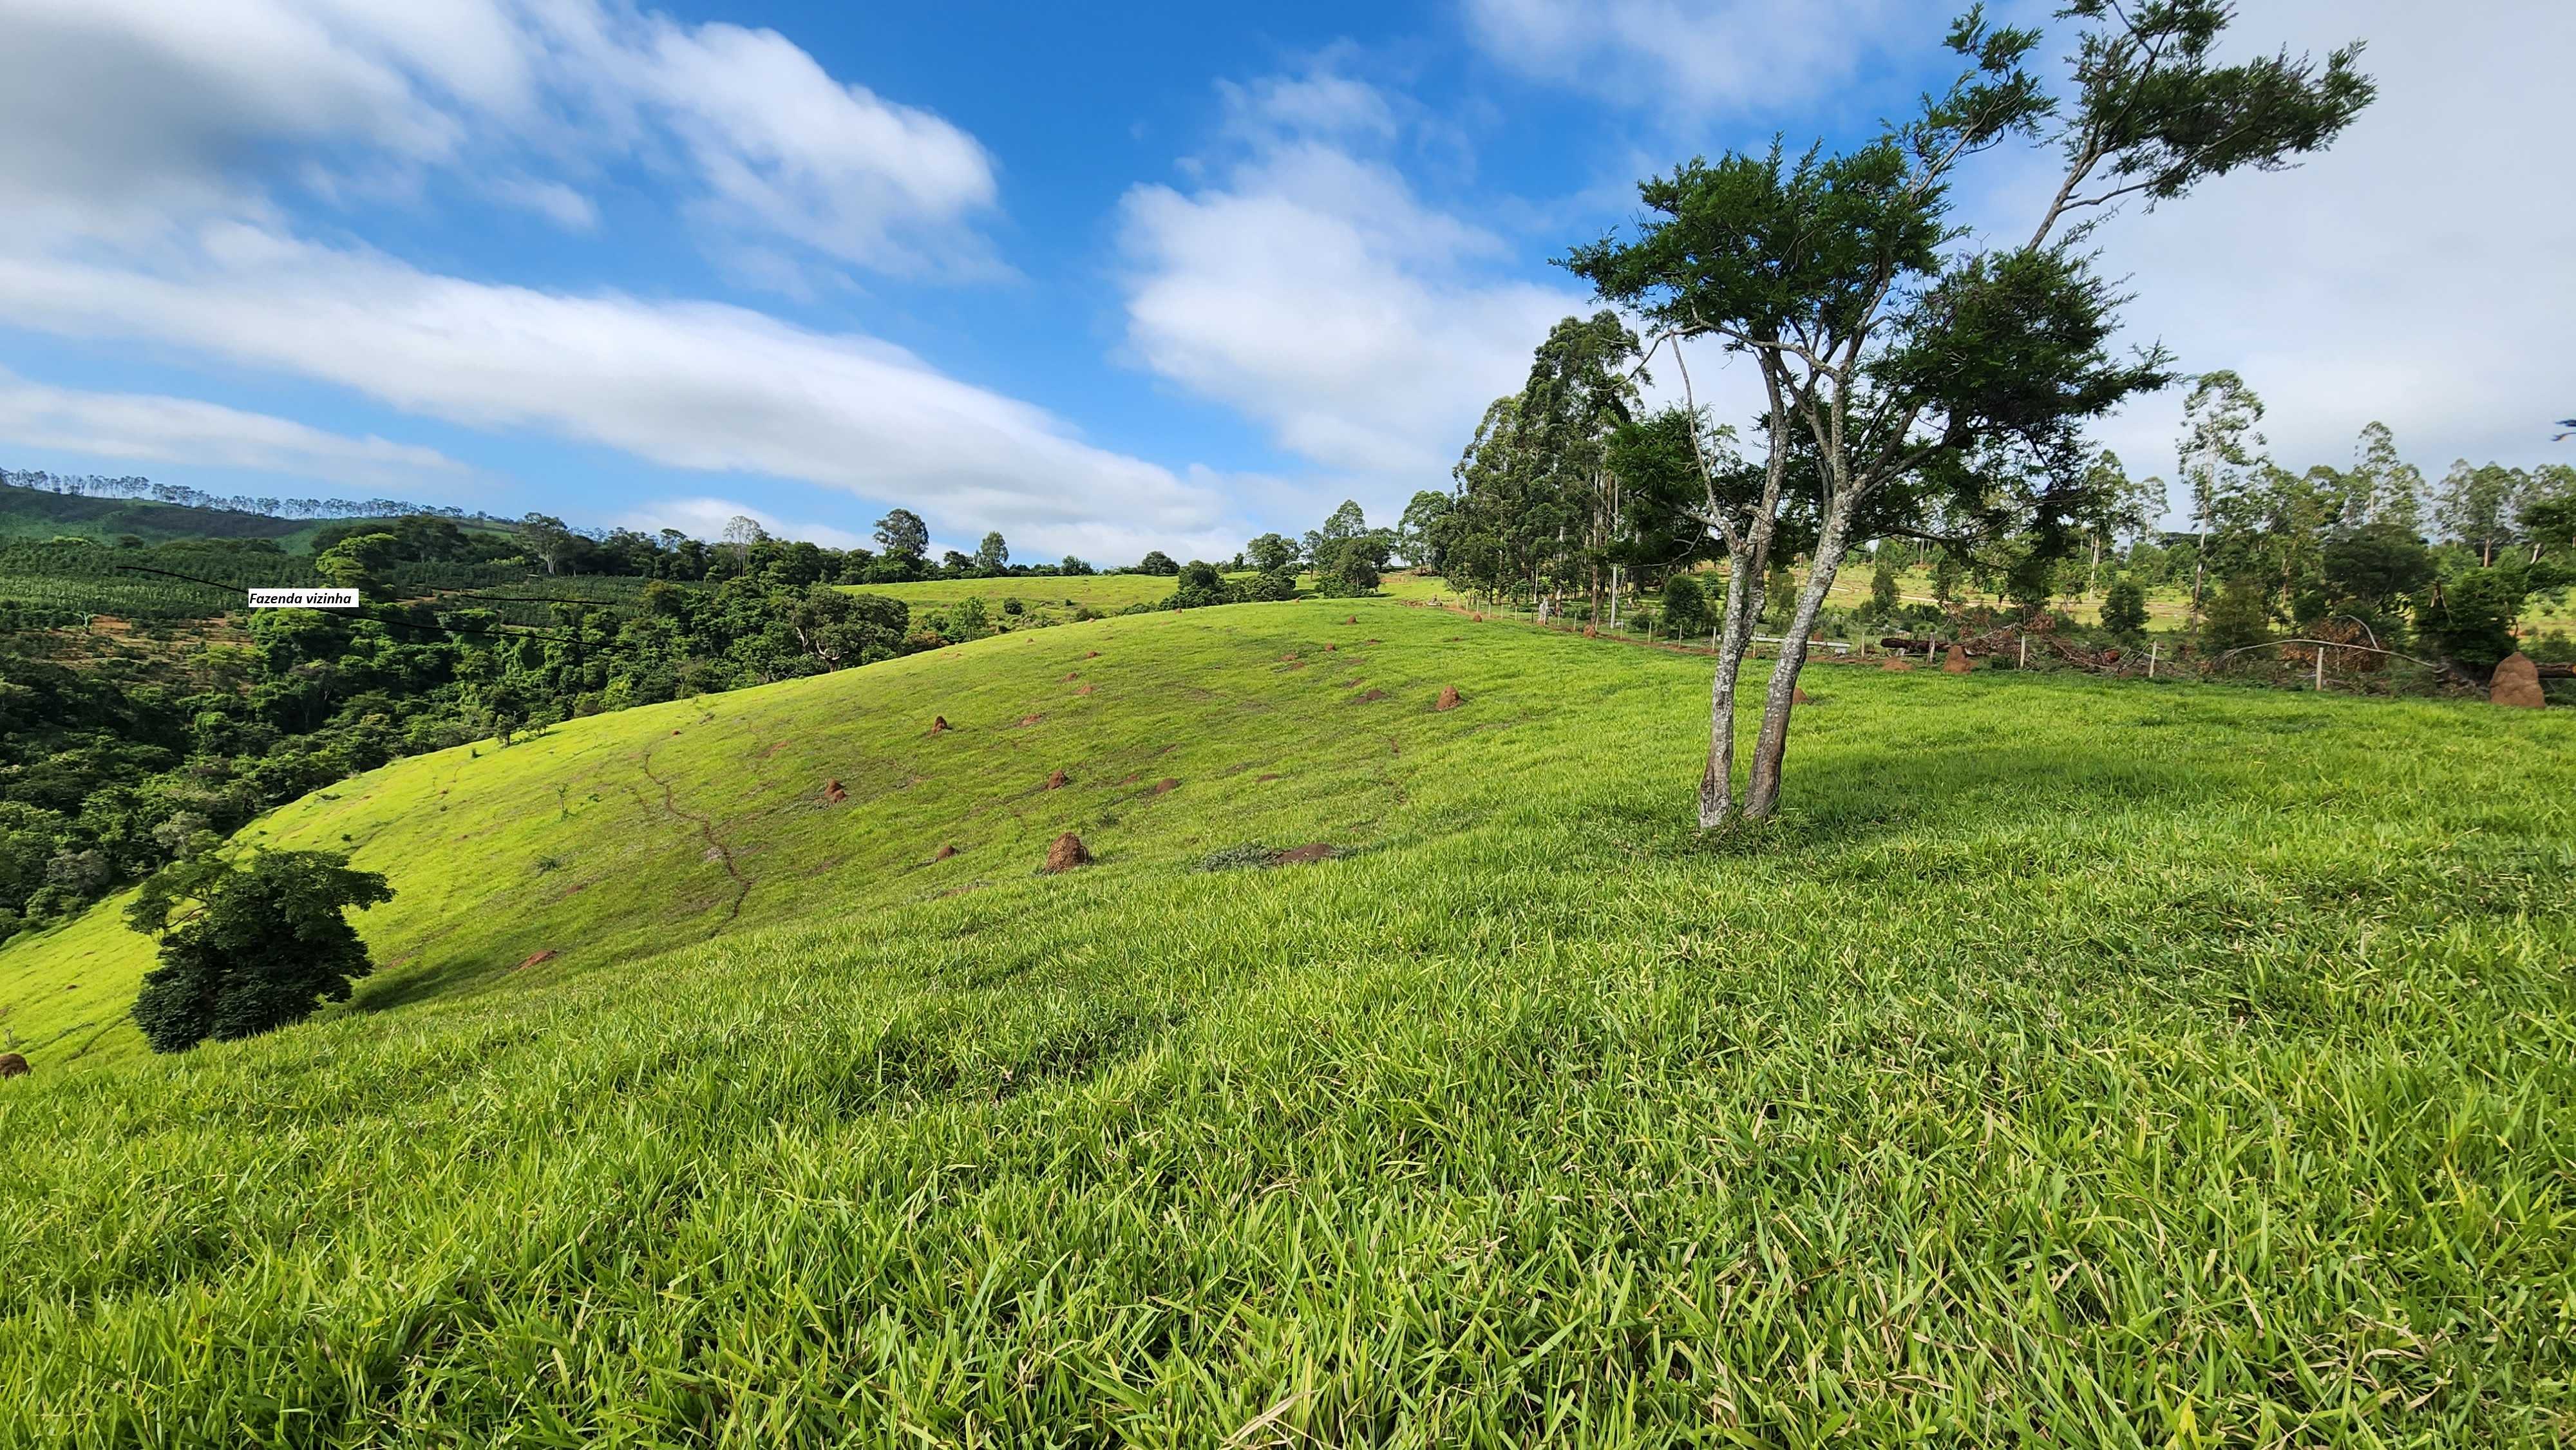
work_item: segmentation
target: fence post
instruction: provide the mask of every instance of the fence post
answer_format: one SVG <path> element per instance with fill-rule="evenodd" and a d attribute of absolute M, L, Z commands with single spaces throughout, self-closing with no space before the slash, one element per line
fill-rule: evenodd
<path fill-rule="evenodd" d="M 2151 643 L 2148 665 L 2147 678 L 2153 681 L 2155 674 L 2159 645 Z"/>
<path fill-rule="evenodd" d="M 2326 646 L 2321 642 L 2317 645 L 2314 688 L 2316 692 L 2322 693 L 2324 685 Z"/>
<path fill-rule="evenodd" d="M 2027 670 L 2027 635 L 2019 637 L 2019 656 L 2017 668 Z"/>

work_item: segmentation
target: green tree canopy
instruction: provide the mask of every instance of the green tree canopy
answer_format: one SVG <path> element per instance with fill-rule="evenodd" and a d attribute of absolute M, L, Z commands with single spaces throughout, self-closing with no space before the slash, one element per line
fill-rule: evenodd
<path fill-rule="evenodd" d="M 132 1015 L 157 1052 L 180 1052 L 207 1039 L 234 1040 L 302 1020 L 324 1000 L 347 1000 L 353 980 L 373 970 L 362 943 L 343 914 L 391 899 L 393 892 L 381 874 L 351 869 L 338 852 L 273 851 L 256 854 L 245 867 L 209 854 L 169 867 L 148 881 L 126 914 L 130 926 L 160 938 L 160 966 L 147 974 Z"/>

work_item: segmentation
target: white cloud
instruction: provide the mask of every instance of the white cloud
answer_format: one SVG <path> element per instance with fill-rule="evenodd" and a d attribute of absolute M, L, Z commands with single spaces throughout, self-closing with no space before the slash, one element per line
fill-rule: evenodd
<path fill-rule="evenodd" d="M 50 449 L 97 457 L 279 472 L 370 488 L 455 480 L 469 473 L 463 465 L 433 449 L 370 436 L 356 437 L 328 432 L 286 419 L 174 396 L 73 390 L 31 383 L 0 370 L 0 439 L 27 448 Z"/>
<path fill-rule="evenodd" d="M 667 528 L 703 540 L 720 540 L 734 517 L 750 517 L 775 537 L 806 541 L 836 549 L 873 546 L 870 536 L 840 527 L 812 521 L 787 521 L 778 515 L 745 503 L 714 497 L 689 497 L 659 500 L 644 504 L 615 520 L 619 526 L 653 534 Z"/>
<path fill-rule="evenodd" d="M 1187 191 L 1160 185 L 1136 186 L 1120 203 L 1129 349 L 1145 366 L 1188 391 L 1225 404 L 1266 427 L 1279 445 L 1329 470 L 1341 471 L 1372 512 L 1401 505 L 1414 489 L 1446 487 L 1446 471 L 1489 400 L 1521 384 L 1533 348 L 1557 319 L 1584 306 L 1579 293 L 1504 276 L 1511 251 L 1500 238 L 1423 202 L 1392 163 L 1360 153 L 1367 142 L 1390 137 L 1396 111 L 1371 88 L 1339 76 L 1320 75 L 1227 88 L 1229 131 L 1245 149 L 1214 181 Z"/>
<path fill-rule="evenodd" d="M 491 195 L 504 203 L 541 215 L 566 231 L 589 232 L 596 228 L 598 221 L 597 207 L 588 197 L 564 183 L 521 176 L 499 178 L 490 185 Z"/>
<path fill-rule="evenodd" d="M 537 291 L 430 274 L 385 256 L 321 247 L 245 224 L 216 224 L 183 248 L 120 262 L 0 252 L 0 309 L 17 325 L 83 338 L 142 342 L 339 385 L 405 411 L 487 430 L 528 429 L 611 447 L 664 466 L 802 480 L 917 509 L 969 537 L 998 526 L 1044 548 L 1131 557 L 1149 545 L 1234 546 L 1215 479 L 1182 479 L 1160 466 L 1090 446 L 1046 411 L 949 378 L 906 351 L 863 336 L 818 334 L 736 306 Z"/>
<path fill-rule="evenodd" d="M 968 224 L 996 201 L 993 164 L 979 142 L 943 119 L 834 79 L 784 36 L 722 23 L 691 26 L 604 0 L 447 0 L 431 6 L 320 0 L 0 0 L 0 136 L 0 199 L 56 227 L 117 237 L 170 211 L 216 209 L 256 216 L 267 199 L 254 174 L 281 147 L 330 193 L 348 173 L 380 184 L 374 173 L 454 166 L 529 175 L 502 190 L 569 225 L 588 216 L 588 202 L 542 172 L 549 163 L 585 167 L 632 156 L 688 176 L 691 214 L 725 240 L 747 235 L 788 240 L 829 261 L 907 272 L 990 267 Z"/>
<path fill-rule="evenodd" d="M 1914 11 L 1892 0 L 1462 0 L 1470 39 L 1495 62 L 1528 78 L 1574 89 L 1615 105 L 1687 116 L 1800 100 L 1856 71 Z"/>

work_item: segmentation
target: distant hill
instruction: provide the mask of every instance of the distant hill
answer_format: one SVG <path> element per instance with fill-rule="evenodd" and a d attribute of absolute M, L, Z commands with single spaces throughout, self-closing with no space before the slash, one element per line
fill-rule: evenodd
<path fill-rule="evenodd" d="M 107 541 L 130 535 L 149 545 L 187 539 L 269 539 L 290 552 L 301 551 L 317 531 L 339 520 L 279 518 L 257 513 L 196 507 L 141 500 L 60 493 L 0 483 L 0 539 L 76 536 Z"/>

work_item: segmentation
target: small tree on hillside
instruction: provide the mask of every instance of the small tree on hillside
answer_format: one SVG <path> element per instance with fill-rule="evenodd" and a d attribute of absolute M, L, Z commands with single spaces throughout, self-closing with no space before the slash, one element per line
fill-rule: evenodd
<path fill-rule="evenodd" d="M 1844 156 L 1731 153 L 1643 183 L 1640 196 L 1654 215 L 1631 242 L 1611 239 L 1573 251 L 1566 265 L 1652 325 L 1649 354 L 1668 342 L 1709 338 L 1752 361 L 1765 392 L 1760 467 L 1750 477 L 1706 467 L 1703 523 L 1721 538 L 1731 562 L 1698 812 L 1703 827 L 1723 824 L 1739 811 L 1732 776 L 1734 688 L 1762 602 L 1783 495 L 1812 487 L 1819 533 L 1769 688 L 1741 814 L 1757 821 L 1775 813 L 1795 686 L 1816 620 L 1850 546 L 1934 515 L 1988 522 L 2010 511 L 2048 549 L 2072 543 L 2088 455 L 2083 425 L 2169 376 L 2160 350 L 2123 362 L 2109 353 L 2121 297 L 2095 272 L 2082 240 L 2094 221 L 2126 199 L 2176 200 L 2206 178 L 2245 168 L 2274 169 L 2329 143 L 2373 96 L 2348 47 L 2319 67 L 2287 53 L 2219 66 L 2212 49 L 2233 16 L 2226 0 L 2069 0 L 2059 14 L 2079 21 L 2072 104 L 2062 109 L 2025 63 L 2042 38 L 2036 30 L 1991 27 L 1973 7 L 1948 37 L 1968 69 L 1913 119 Z M 2027 241 L 2005 248 L 1962 248 L 1949 193 L 1963 162 L 2013 138 L 2055 140 L 2066 168 Z"/>
<path fill-rule="evenodd" d="M 1668 577 L 1662 591 L 1661 602 L 1664 623 L 1668 631 L 1677 637 L 1696 636 L 1708 632 L 1710 625 L 1706 591 L 1690 573 L 1676 571 Z"/>
<path fill-rule="evenodd" d="M 1006 542 L 998 531 L 989 531 L 982 539 L 974 557 L 977 572 L 989 577 L 1000 575 L 1006 571 L 1010 555 Z"/>
<path fill-rule="evenodd" d="M 2146 594 L 2144 588 L 2134 580 L 2123 578 L 2114 581 L 2105 592 L 2100 612 L 2100 621 L 2103 629 L 2123 639 L 2134 638 L 2143 633 L 2148 621 Z"/>
<path fill-rule="evenodd" d="M 341 853 L 274 850 L 258 854 L 244 867 L 208 854 L 168 868 L 148 881 L 126 915 L 131 927 L 160 938 L 160 966 L 146 975 L 132 1014 L 154 1051 L 181 1052 L 206 1039 L 234 1040 L 300 1021 L 325 1000 L 347 1000 L 353 980 L 372 971 L 364 946 L 342 913 L 392 899 L 393 892 L 382 874 L 350 869 Z"/>

